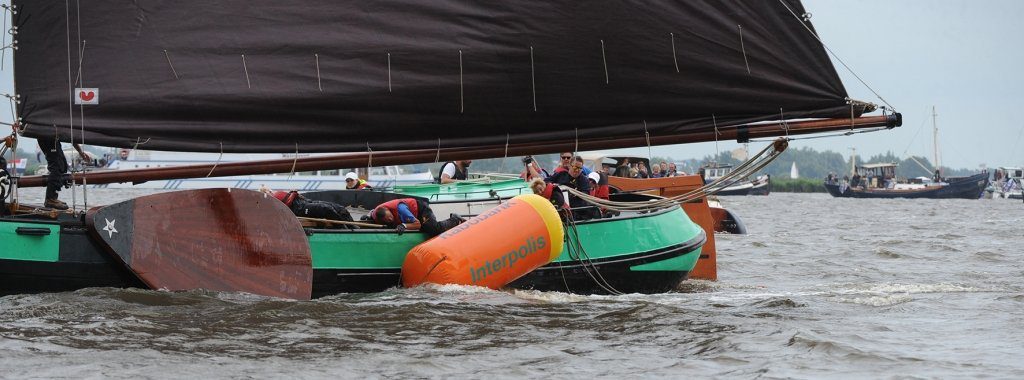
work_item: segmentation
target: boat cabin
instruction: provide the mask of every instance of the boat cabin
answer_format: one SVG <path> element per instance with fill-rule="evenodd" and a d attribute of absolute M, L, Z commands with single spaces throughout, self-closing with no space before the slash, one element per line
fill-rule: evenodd
<path fill-rule="evenodd" d="M 994 172 L 994 180 L 996 181 L 1010 179 L 1020 180 L 1020 179 L 1024 178 L 1024 169 L 1017 167 L 998 167 Z"/>
<path fill-rule="evenodd" d="M 710 183 L 715 181 L 720 178 L 725 176 L 732 172 L 733 166 L 729 164 L 720 164 L 716 162 L 711 162 L 701 166 L 700 170 L 706 183 Z"/>
<path fill-rule="evenodd" d="M 896 184 L 896 171 L 897 163 L 876 163 L 872 164 L 857 165 L 856 169 L 856 173 L 860 178 L 859 184 L 852 184 L 854 187 L 860 185 L 869 188 L 893 188 Z"/>

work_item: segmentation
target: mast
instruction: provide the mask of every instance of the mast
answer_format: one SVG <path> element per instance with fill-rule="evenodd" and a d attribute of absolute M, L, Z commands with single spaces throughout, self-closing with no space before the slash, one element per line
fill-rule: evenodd
<path fill-rule="evenodd" d="M 934 104 L 933 107 L 933 151 L 935 166 L 935 170 L 940 171 L 941 176 L 941 168 L 939 152 L 938 145 L 938 131 L 936 119 L 937 119 L 937 115 Z"/>

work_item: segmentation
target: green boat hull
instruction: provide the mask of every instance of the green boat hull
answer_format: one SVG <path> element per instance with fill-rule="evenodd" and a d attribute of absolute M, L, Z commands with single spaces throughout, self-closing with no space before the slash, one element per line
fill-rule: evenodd
<path fill-rule="evenodd" d="M 615 218 L 591 220 L 577 223 L 575 231 L 571 230 L 568 246 L 581 246 L 582 250 L 564 250 L 557 259 L 508 285 L 514 288 L 581 293 L 653 293 L 670 291 L 683 281 L 696 264 L 705 238 L 703 230 L 689 220 L 681 208 L 670 208 L 648 213 L 625 214 Z M 105 252 L 100 244 L 90 237 L 82 220 L 63 214 L 59 220 L 46 220 L 36 216 L 2 217 L 0 224 L 0 294 L 11 294 L 56 291 L 67 291 L 96 286 L 133 287 L 143 286 L 138 280 Z M 400 285 L 401 267 L 408 250 L 426 240 L 418 231 L 399 235 L 391 230 L 306 229 L 312 255 L 314 296 L 353 292 L 376 292 Z M 330 193 L 356 197 L 372 204 L 378 204 L 385 197 L 405 196 L 399 194 L 335 191 Z"/>

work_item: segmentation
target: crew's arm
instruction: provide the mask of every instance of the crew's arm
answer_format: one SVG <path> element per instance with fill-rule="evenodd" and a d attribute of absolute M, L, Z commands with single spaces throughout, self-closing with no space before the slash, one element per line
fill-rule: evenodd
<path fill-rule="evenodd" d="M 453 178 L 455 171 L 455 167 L 454 163 L 446 163 L 441 171 L 440 180 L 440 184 L 445 184 L 449 183 L 456 182 Z"/>
<path fill-rule="evenodd" d="M 72 143 L 73 148 L 78 152 L 83 161 L 84 162 L 88 162 L 90 159 L 78 143 Z"/>
<path fill-rule="evenodd" d="M 400 220 L 400 223 L 405 224 L 407 229 L 416 230 L 420 229 L 421 225 L 419 221 L 416 217 L 410 210 L 407 205 L 400 203 L 397 207 Z"/>

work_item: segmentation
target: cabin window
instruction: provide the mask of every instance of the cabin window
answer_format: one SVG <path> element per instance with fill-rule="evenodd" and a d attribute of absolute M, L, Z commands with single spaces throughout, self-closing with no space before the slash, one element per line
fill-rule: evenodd
<path fill-rule="evenodd" d="M 323 175 L 331 176 L 335 176 L 339 175 L 340 171 L 338 170 L 330 170 L 326 171 L 322 171 Z"/>

